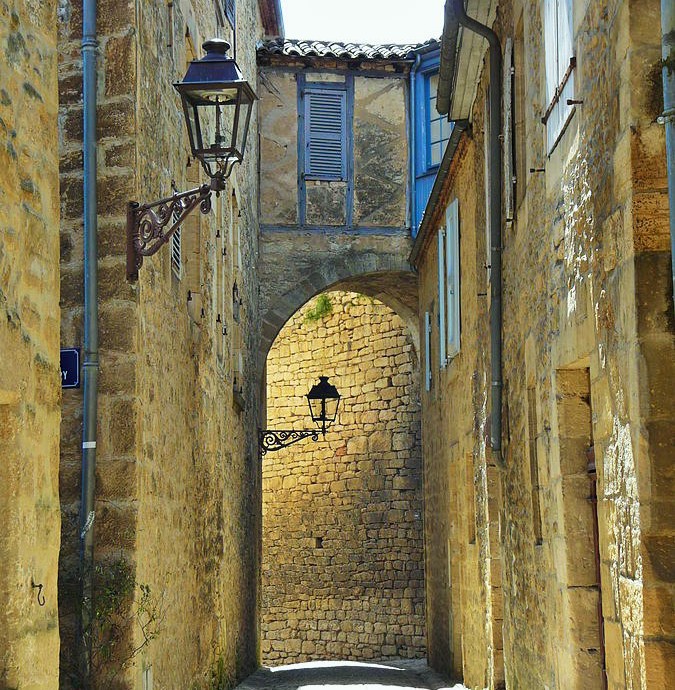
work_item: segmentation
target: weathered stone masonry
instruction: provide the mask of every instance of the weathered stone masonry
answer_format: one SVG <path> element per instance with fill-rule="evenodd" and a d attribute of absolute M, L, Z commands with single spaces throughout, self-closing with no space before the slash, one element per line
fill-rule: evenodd
<path fill-rule="evenodd" d="M 257 666 L 258 654 L 257 612 L 260 520 L 260 481 L 255 434 L 258 414 L 257 343 L 257 277 L 252 264 L 257 253 L 257 134 L 254 114 L 245 163 L 237 168 L 209 216 L 193 215 L 181 230 L 181 273 L 172 270 L 168 246 L 143 264 L 137 285 L 125 282 L 125 213 L 128 200 L 152 201 L 170 193 L 172 179 L 181 190 L 197 184 L 205 178 L 197 162 L 190 160 L 182 111 L 172 83 L 182 78 L 189 58 L 202 56 L 201 43 L 218 32 L 231 39 L 230 25 L 217 29 L 213 2 L 111 2 L 98 2 L 99 79 L 98 134 L 99 290 L 101 355 L 95 544 L 97 561 L 105 571 L 124 557 L 136 582 L 148 586 L 162 613 L 157 637 L 116 680 L 125 687 L 141 687 L 142 677 L 153 676 L 155 687 L 205 687 L 216 673 L 222 682 L 232 682 Z M 82 328 L 82 225 L 80 3 L 63 2 L 60 15 L 61 169 L 63 192 L 62 259 L 63 343 L 80 344 Z M 77 604 L 76 530 L 79 493 L 81 395 L 71 392 L 64 399 L 61 451 L 62 465 L 60 488 L 64 519 L 61 577 L 62 686 L 67 688 L 73 677 Z M 258 2 L 237 2 L 237 26 L 245 40 L 238 41 L 237 62 L 256 90 L 254 36 L 263 35 Z M 128 627 L 125 643 L 138 646 L 142 640 L 138 627 Z M 234 280 L 241 300 L 238 324 L 234 318 Z M 235 343 L 234 331 L 245 334 Z"/>
<path fill-rule="evenodd" d="M 672 381 L 673 349 L 672 293 L 669 281 L 668 220 L 663 133 L 655 121 L 659 111 L 659 3 L 655 1 L 574 3 L 575 97 L 582 101 L 550 156 L 540 115 L 546 107 L 542 3 L 525 1 L 500 4 L 495 27 L 503 43 L 512 36 L 515 49 L 515 149 L 517 177 L 515 219 L 504 227 L 504 472 L 491 471 L 491 455 L 485 448 L 485 414 L 489 406 L 485 255 L 484 127 L 487 69 L 483 69 L 471 116 L 473 128 L 465 134 L 442 187 L 439 204 L 426 215 L 430 232 L 420 245 L 420 310 L 438 314 L 436 236 L 447 203 L 459 199 L 462 338 L 461 351 L 444 370 L 438 367 L 437 332 L 432 335 L 433 390 L 422 398 L 425 462 L 431 484 L 426 484 L 429 647 L 433 664 L 449 666 L 471 687 L 497 686 L 503 673 L 508 687 L 602 688 L 603 651 L 609 689 L 667 687 L 674 656 L 672 610 L 672 472 L 673 396 L 664 383 Z M 487 590 L 503 583 L 504 612 Z M 458 446 L 447 449 L 442 440 L 458 435 Z M 468 555 L 457 568 L 454 554 L 464 549 Z M 504 669 L 498 656 L 503 626 Z M 471 547 L 472 522 L 477 544 Z"/>
<path fill-rule="evenodd" d="M 60 406 L 58 250 L 59 207 L 58 156 L 53 144 L 57 136 L 57 101 L 56 2 L 31 3 L 9 0 L 0 3 L 0 526 L 0 687 L 27 687 L 44 690 L 58 687 L 57 563 L 60 521 L 58 494 L 58 439 Z M 38 604 L 38 592 L 44 599 L 44 607 Z"/>
<path fill-rule="evenodd" d="M 333 312 L 315 321 L 307 319 L 315 300 L 297 313 L 278 336 L 268 357 L 267 428 L 291 428 L 311 425 L 304 396 L 320 374 L 328 375 L 342 395 L 337 422 L 319 442 L 307 440 L 263 457 L 263 596 L 262 613 L 263 661 L 272 664 L 319 659 L 377 659 L 424 656 L 424 578 L 422 556 L 422 475 L 419 431 L 418 364 L 409 331 L 399 317 L 379 302 L 355 293 L 329 292 Z"/>

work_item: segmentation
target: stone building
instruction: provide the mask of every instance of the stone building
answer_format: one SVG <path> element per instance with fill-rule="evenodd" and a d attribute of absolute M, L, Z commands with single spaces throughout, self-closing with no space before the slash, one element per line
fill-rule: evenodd
<path fill-rule="evenodd" d="M 244 163 L 233 172 L 209 215 L 192 214 L 162 252 L 144 260 L 136 283 L 125 280 L 127 203 L 149 202 L 201 184 L 205 176 L 191 156 L 180 101 L 171 83 L 182 79 L 190 60 L 201 57 L 203 41 L 217 35 L 236 45 L 236 61 L 256 90 L 255 40 L 281 32 L 277 2 L 153 2 L 97 2 L 97 70 L 96 186 L 97 190 L 99 371 L 95 506 L 86 525 L 81 512 L 82 391 L 63 392 L 59 486 L 62 516 L 59 613 L 61 644 L 60 687 L 80 687 L 84 681 L 78 660 L 80 608 L 79 580 L 88 578 L 78 555 L 79 534 L 91 528 L 94 535 L 94 616 L 91 646 L 93 676 L 98 687 L 131 687 L 205 687 L 243 677 L 257 666 L 259 645 L 257 628 L 260 515 L 260 477 L 255 429 L 259 418 L 257 373 L 258 283 L 254 262 L 257 254 L 257 134 L 254 116 Z M 83 270 L 83 188 L 82 3 L 59 2 L 59 144 L 62 210 L 61 235 L 61 343 L 81 346 L 84 337 Z M 113 624 L 123 632 L 111 638 L 108 631 Z"/>
<path fill-rule="evenodd" d="M 314 442 L 307 440 L 263 456 L 263 527 L 261 624 L 263 663 L 273 665 L 318 659 L 361 660 L 423 657 L 425 653 L 424 630 L 423 508 L 419 410 L 419 364 L 411 334 L 405 322 L 382 303 L 359 294 L 331 291 L 310 302 L 293 316 L 276 339 L 267 359 L 267 425 L 270 429 L 308 427 L 306 393 L 319 377 L 325 374 L 342 395 L 338 416 L 325 435 Z"/>
<path fill-rule="evenodd" d="M 58 273 L 59 220 L 58 152 L 52 144 L 57 139 L 57 38 L 51 3 L 4 2 L 0 7 L 0 302 L 0 558 L 0 687 L 57 688 L 58 678 L 57 574 L 59 541 L 58 450 L 60 402 Z"/>
<path fill-rule="evenodd" d="M 473 0 L 466 4 L 468 15 L 494 29 L 491 46 L 462 19 L 464 3 L 447 0 L 437 108 L 454 122 L 454 144 L 447 148 L 411 256 L 420 274 L 420 327 L 424 336 L 422 415 L 425 476 L 428 646 L 432 663 L 462 677 L 469 687 L 626 688 L 667 687 L 674 660 L 672 474 L 673 444 L 673 315 L 664 134 L 657 118 L 663 109 L 659 2 L 558 2 Z"/>
<path fill-rule="evenodd" d="M 437 40 L 423 45 L 381 46 L 300 40 L 278 39 L 263 42 L 258 51 L 260 90 L 261 173 L 260 192 L 260 263 L 262 331 L 261 366 L 272 342 L 288 319 L 310 299 L 327 288 L 353 290 L 381 300 L 405 319 L 415 324 L 417 311 L 416 280 L 408 261 L 415 177 L 411 172 L 411 79 L 418 55 L 438 55 Z"/>
<path fill-rule="evenodd" d="M 4 0 L 0 8 L 0 352 L 0 687 L 49 689 L 87 686 L 82 659 L 91 651 L 92 688 L 230 688 L 261 661 L 344 654 L 357 657 L 417 656 L 425 646 L 431 663 L 475 688 L 666 688 L 675 657 L 673 606 L 673 311 L 661 73 L 662 61 L 660 0 L 447 0 L 443 39 L 418 46 L 373 46 L 284 39 L 279 0 Z M 192 214 L 164 250 L 144 261 L 136 281 L 125 281 L 127 203 L 150 202 L 205 180 L 191 153 L 173 84 L 214 34 L 234 43 L 240 69 L 258 94 L 246 154 L 207 215 Z M 348 392 L 341 425 L 328 432 L 335 457 L 322 445 L 274 457 L 264 484 L 282 488 L 265 499 L 270 530 L 263 543 L 263 476 L 257 428 L 300 421 L 292 399 L 304 393 L 320 361 L 291 360 L 290 328 L 304 335 L 298 350 L 315 353 L 304 320 L 310 299 L 328 290 L 359 292 L 374 336 L 366 349 L 365 321 L 345 329 L 329 319 L 315 328 L 343 359 Z M 314 578 L 343 577 L 335 524 L 360 544 L 370 529 L 385 540 L 357 558 L 357 575 L 384 563 L 383 591 L 403 592 L 384 621 L 374 587 L 313 593 L 329 616 L 312 618 L 304 583 L 269 572 L 261 589 L 261 550 L 311 566 Z M 59 343 L 81 351 L 86 388 L 60 389 Z M 305 639 L 283 627 L 283 607 L 259 610 L 276 599 L 299 604 Z M 377 387 L 409 426 L 402 433 L 365 398 Z M 348 527 L 317 519 L 339 505 L 364 518 Z M 285 536 L 277 526 L 304 502 L 314 511 Z M 363 382 L 346 366 L 351 341 L 362 344 Z M 417 508 L 423 500 L 424 568 Z M 293 484 L 315 487 L 297 498 Z M 81 548 L 93 539 L 92 563 Z M 350 603 L 348 621 L 337 601 Z"/>

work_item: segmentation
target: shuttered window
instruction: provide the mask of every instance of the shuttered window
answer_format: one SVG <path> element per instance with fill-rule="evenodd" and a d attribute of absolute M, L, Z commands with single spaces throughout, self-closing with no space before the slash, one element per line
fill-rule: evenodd
<path fill-rule="evenodd" d="M 573 0 L 544 0 L 545 61 L 546 65 L 546 94 L 548 106 L 543 119 L 547 129 L 547 146 L 549 153 L 553 150 L 573 112 L 574 105 L 568 101 L 574 100 L 574 71 L 575 63 L 573 39 Z"/>
<path fill-rule="evenodd" d="M 305 176 L 310 179 L 329 180 L 346 180 L 346 91 L 336 89 L 306 89 L 304 102 L 305 110 Z"/>
<path fill-rule="evenodd" d="M 459 239 L 459 221 L 458 200 L 454 199 L 448 206 L 446 210 L 446 226 L 439 229 L 438 238 L 438 286 L 439 308 L 439 347 L 440 367 L 445 368 L 460 349 L 460 272 Z"/>
<path fill-rule="evenodd" d="M 460 346 L 460 266 L 459 243 L 459 221 L 458 200 L 454 199 L 448 206 L 446 212 L 446 257 L 445 262 L 447 295 L 446 300 L 447 315 L 446 320 L 447 336 L 446 355 L 449 361 L 459 352 Z"/>
<path fill-rule="evenodd" d="M 432 381 L 431 356 L 431 341 L 432 331 L 431 316 L 429 311 L 425 312 L 424 327 L 425 360 L 425 389 L 428 393 L 431 389 Z"/>

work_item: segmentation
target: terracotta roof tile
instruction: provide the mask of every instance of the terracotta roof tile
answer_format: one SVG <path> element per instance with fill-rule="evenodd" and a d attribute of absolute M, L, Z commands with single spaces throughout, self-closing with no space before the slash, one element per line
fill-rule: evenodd
<path fill-rule="evenodd" d="M 432 39 L 422 44 L 385 44 L 381 45 L 303 40 L 295 40 L 284 38 L 277 38 L 258 42 L 258 55 L 280 55 L 292 57 L 321 57 L 337 59 L 386 60 L 398 60 L 413 59 L 418 52 L 424 52 L 438 47 L 440 43 L 436 40 Z"/>

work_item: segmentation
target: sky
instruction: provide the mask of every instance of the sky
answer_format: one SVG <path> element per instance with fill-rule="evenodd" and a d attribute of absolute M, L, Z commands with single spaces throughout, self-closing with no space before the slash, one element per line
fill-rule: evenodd
<path fill-rule="evenodd" d="M 281 0 L 282 10 L 286 37 L 292 39 L 305 39 L 384 44 L 389 43 L 420 43 L 432 38 L 440 38 L 443 26 L 443 9 L 446 0 Z"/>

